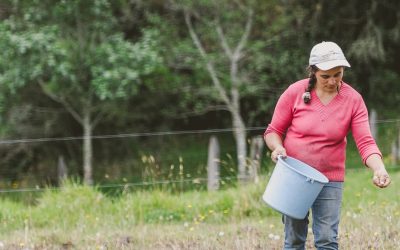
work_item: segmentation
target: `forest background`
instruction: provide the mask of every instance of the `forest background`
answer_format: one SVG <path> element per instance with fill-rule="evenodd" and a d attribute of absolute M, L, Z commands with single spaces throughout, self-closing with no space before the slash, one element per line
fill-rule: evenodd
<path fill-rule="evenodd" d="M 221 145 L 221 175 L 225 177 L 240 177 L 246 174 L 246 159 L 251 136 L 262 134 L 270 119 L 277 99 L 287 86 L 297 80 L 307 77 L 306 69 L 309 53 L 313 45 L 322 41 L 335 41 L 341 46 L 352 66 L 345 71 L 345 80 L 361 93 L 369 109 L 375 109 L 378 114 L 378 140 L 387 162 L 391 156 L 391 145 L 398 142 L 400 84 L 400 5 L 398 1 L 362 1 L 250 0 L 220 1 L 162 0 L 75 0 L 71 1 L 35 0 L 30 1 L 2 0 L 0 4 L 0 189 L 12 189 L 58 185 L 59 165 L 65 165 L 68 176 L 89 184 L 136 183 L 167 180 L 200 179 L 206 176 L 207 148 L 210 135 L 217 135 Z M 361 161 L 353 149 L 349 168 L 361 166 Z M 271 164 L 264 151 L 262 169 Z"/>

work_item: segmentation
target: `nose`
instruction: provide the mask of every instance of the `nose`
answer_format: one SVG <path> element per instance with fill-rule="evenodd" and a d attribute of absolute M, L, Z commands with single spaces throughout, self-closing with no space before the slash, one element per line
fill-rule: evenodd
<path fill-rule="evenodd" d="M 336 79 L 332 77 L 333 78 L 330 78 L 328 82 L 330 83 L 328 84 L 336 84 Z"/>

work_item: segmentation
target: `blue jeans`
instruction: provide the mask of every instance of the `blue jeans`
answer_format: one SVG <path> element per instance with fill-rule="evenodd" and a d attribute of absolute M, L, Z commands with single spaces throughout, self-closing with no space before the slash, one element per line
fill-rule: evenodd
<path fill-rule="evenodd" d="M 312 228 L 314 236 L 314 242 L 315 246 L 318 250 L 327 249 L 338 249 L 338 244 L 337 240 L 338 234 L 338 228 L 340 216 L 340 211 L 342 199 L 343 182 L 328 182 L 322 189 L 316 200 L 311 207 L 313 223 Z M 300 250 L 305 249 L 305 244 L 307 236 L 309 219 L 308 221 L 308 213 L 305 218 L 300 220 L 283 215 L 283 222 L 285 226 L 285 236 L 284 249 Z"/>

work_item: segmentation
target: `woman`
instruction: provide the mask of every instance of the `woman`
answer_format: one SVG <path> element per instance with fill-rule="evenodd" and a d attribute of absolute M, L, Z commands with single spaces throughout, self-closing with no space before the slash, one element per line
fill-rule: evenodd
<path fill-rule="evenodd" d="M 325 185 L 311 208 L 313 222 L 312 226 L 316 249 L 338 249 L 338 242 L 337 242 L 345 167 L 346 134 L 351 131 L 364 164 L 373 171 L 373 183 L 380 188 L 387 187 L 391 182 L 382 160 L 382 155 L 371 135 L 368 120 L 368 111 L 360 94 L 342 80 L 345 67 L 350 67 L 340 47 L 332 42 L 323 42 L 314 46 L 311 51 L 309 61 L 310 78 L 298 81 L 289 86 L 278 100 L 272 119 L 265 132 L 264 137 L 267 145 L 272 152 L 271 157 L 275 163 L 278 155 L 288 155 L 304 162 L 320 171 L 329 179 L 329 183 Z M 308 228 L 308 214 L 304 219 L 300 220 L 284 216 L 285 234 L 284 249 L 304 249 Z"/>

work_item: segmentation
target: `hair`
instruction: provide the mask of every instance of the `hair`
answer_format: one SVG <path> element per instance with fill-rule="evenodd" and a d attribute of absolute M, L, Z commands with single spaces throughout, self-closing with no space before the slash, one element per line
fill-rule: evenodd
<path fill-rule="evenodd" d="M 311 101 L 311 94 L 312 88 L 313 90 L 315 86 L 317 81 L 315 74 L 318 70 L 318 69 L 315 65 L 311 65 L 307 67 L 307 69 L 309 73 L 309 82 L 304 94 L 303 95 L 303 99 L 304 103 L 309 104 Z"/>

